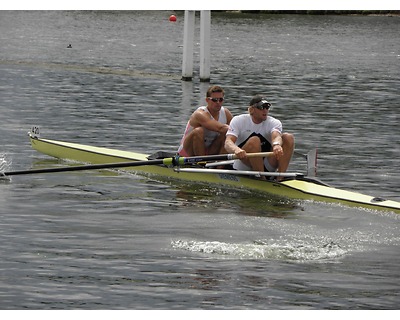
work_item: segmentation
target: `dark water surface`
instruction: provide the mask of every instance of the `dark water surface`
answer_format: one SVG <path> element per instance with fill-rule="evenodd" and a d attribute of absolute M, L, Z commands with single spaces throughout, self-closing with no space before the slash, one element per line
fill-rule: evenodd
<path fill-rule="evenodd" d="M 12 181 L 0 181 L 0 309 L 398 309 L 400 298 L 400 215 L 312 202 L 285 201 L 246 191 L 157 180 L 132 174 L 103 171 L 89 171 L 13 177 Z M 167 21 L 171 12 L 126 12 L 0 11 L 0 142 L 0 167 L 4 171 L 61 165 L 58 161 L 37 153 L 29 145 L 27 134 L 33 124 L 41 127 L 42 137 L 148 153 L 160 150 L 175 151 L 188 117 L 197 104 L 203 104 L 208 83 L 198 82 L 199 31 L 197 22 L 195 50 L 195 76 L 193 82 L 181 82 L 183 15 L 179 12 L 176 24 Z M 226 104 L 234 114 L 243 113 L 253 93 L 265 93 L 274 105 L 272 113 L 283 121 L 284 129 L 296 135 L 296 151 L 303 154 L 317 146 L 319 150 L 319 178 L 335 186 L 400 201 L 399 91 L 400 85 L 400 17 L 355 16 L 244 15 L 212 13 L 211 82 L 226 88 Z M 296 155 L 290 169 L 302 172 L 306 168 L 303 158 Z"/>

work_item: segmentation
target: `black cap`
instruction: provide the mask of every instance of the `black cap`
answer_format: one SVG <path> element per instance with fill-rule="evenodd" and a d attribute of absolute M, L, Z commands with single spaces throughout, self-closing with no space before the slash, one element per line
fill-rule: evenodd
<path fill-rule="evenodd" d="M 257 95 L 253 97 L 250 102 L 250 106 L 261 105 L 267 104 L 271 105 L 264 96 L 258 95 Z"/>

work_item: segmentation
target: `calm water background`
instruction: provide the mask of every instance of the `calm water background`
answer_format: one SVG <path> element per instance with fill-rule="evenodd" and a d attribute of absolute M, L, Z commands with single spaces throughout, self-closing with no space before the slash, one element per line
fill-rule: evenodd
<path fill-rule="evenodd" d="M 210 186 L 196 186 L 107 171 L 91 171 L 17 177 L 0 183 L 0 309 L 398 309 L 400 298 L 400 215 L 310 202 L 283 201 L 259 194 Z M 150 153 L 160 150 L 175 151 L 188 117 L 196 105 L 203 104 L 208 83 L 198 82 L 199 39 L 198 20 L 195 47 L 195 73 L 193 82 L 180 82 L 184 15 L 179 12 L 176 24 L 168 21 L 171 12 L 22 12 L 1 11 L 0 16 L 0 131 L 2 171 L 61 165 L 58 161 L 32 151 L 26 134 L 33 125 L 40 125 L 42 137 Z M 212 13 L 212 40 L 211 83 L 222 85 L 226 90 L 226 104 L 234 114 L 242 113 L 253 94 L 261 92 L 267 95 L 274 106 L 272 113 L 283 121 L 284 129 L 296 135 L 296 150 L 302 154 L 317 146 L 319 150 L 319 178 L 335 186 L 400 201 L 399 93 L 400 83 L 400 17 L 358 16 L 244 15 Z M 302 157 L 296 155 L 290 169 L 303 172 L 306 165 Z"/>

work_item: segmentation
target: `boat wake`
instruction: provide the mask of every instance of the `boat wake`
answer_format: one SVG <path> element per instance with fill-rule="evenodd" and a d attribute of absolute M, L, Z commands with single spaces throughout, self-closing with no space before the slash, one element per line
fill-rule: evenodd
<path fill-rule="evenodd" d="M 281 244 L 275 243 L 270 243 L 262 241 L 256 241 L 252 243 L 242 244 L 229 243 L 214 241 L 194 241 L 174 240 L 171 244 L 174 249 L 185 250 L 192 252 L 196 252 L 228 258 L 249 259 L 260 259 L 292 261 L 304 262 L 311 261 L 319 261 L 334 260 L 343 256 L 348 252 L 336 244 L 332 242 L 316 246 L 315 244 L 285 243 Z"/>
<path fill-rule="evenodd" d="M 1 173 L 5 172 L 11 167 L 12 161 L 6 154 L 0 154 L 0 180 L 5 180 L 9 181 L 11 179 Z"/>

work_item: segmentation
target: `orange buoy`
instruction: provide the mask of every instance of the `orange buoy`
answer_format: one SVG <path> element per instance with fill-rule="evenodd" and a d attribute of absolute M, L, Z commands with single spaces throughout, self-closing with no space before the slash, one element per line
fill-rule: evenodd
<path fill-rule="evenodd" d="M 175 15 L 171 15 L 169 18 L 169 21 L 172 22 L 176 22 L 177 20 L 176 16 Z"/>

